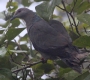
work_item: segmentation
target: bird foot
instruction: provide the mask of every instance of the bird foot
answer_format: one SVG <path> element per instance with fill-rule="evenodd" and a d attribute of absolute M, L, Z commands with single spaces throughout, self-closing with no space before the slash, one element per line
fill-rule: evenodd
<path fill-rule="evenodd" d="M 43 64 L 48 62 L 47 61 L 47 60 L 43 58 L 41 58 Z"/>

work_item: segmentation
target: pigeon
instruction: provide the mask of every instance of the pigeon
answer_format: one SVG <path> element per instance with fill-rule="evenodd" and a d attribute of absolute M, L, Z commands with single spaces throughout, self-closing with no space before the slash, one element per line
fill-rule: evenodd
<path fill-rule="evenodd" d="M 55 59 L 59 58 L 68 66 L 74 70 L 80 73 L 82 73 L 82 71 L 79 62 L 80 64 L 80 54 L 82 57 L 82 53 L 81 55 L 79 51 L 75 46 L 72 45 L 72 40 L 64 27 L 59 21 L 55 20 L 46 21 L 40 17 L 34 12 L 26 8 L 22 8 L 18 9 L 10 20 L 12 20 L 16 18 L 19 18 L 25 21 L 26 23 L 28 35 L 35 49 L 36 50 L 41 53 L 41 56 L 42 54 L 43 58 L 48 59 Z"/>

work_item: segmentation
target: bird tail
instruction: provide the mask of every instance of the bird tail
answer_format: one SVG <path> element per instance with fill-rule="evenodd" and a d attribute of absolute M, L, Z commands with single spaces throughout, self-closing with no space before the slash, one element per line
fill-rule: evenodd
<path fill-rule="evenodd" d="M 62 61 L 74 70 L 81 74 L 82 72 L 82 71 L 80 66 L 78 62 L 77 64 L 77 61 L 70 59 L 62 59 Z"/>
<path fill-rule="evenodd" d="M 83 53 L 83 54 L 78 51 L 77 49 L 77 51 L 74 49 L 68 48 L 64 50 L 63 54 L 65 57 L 63 57 L 59 56 L 63 62 L 73 69 L 74 70 L 78 72 L 78 73 L 82 73 L 81 67 L 79 66 L 81 66 L 80 62 L 85 59 L 85 57 L 89 54 L 87 53 Z M 70 56 L 68 56 L 68 55 L 69 55 Z M 67 56 L 66 56 L 66 55 L 67 55 Z"/>

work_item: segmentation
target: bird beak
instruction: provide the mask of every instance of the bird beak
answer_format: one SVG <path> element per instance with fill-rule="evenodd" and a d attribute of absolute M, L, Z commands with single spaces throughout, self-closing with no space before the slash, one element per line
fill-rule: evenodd
<path fill-rule="evenodd" d="M 14 20 L 14 19 L 18 17 L 15 15 L 12 17 L 11 17 L 10 21 Z"/>

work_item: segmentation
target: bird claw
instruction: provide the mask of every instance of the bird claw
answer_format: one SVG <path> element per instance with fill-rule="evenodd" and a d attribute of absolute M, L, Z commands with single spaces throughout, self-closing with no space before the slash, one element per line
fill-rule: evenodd
<path fill-rule="evenodd" d="M 47 61 L 47 60 L 43 58 L 41 58 L 43 64 L 48 62 Z"/>

